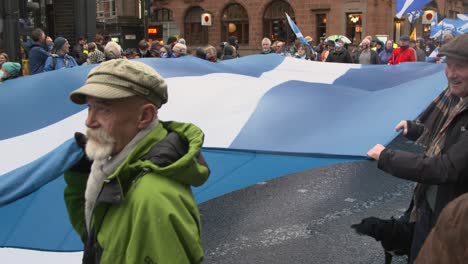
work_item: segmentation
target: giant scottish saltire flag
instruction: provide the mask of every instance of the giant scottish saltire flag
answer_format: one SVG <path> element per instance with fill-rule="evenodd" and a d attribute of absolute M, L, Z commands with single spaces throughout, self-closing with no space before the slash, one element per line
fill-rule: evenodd
<path fill-rule="evenodd" d="M 402 16 L 411 12 L 422 8 L 427 4 L 433 0 L 396 0 L 396 16 L 397 18 L 401 18 Z"/>
<path fill-rule="evenodd" d="M 205 133 L 204 154 L 213 172 L 206 184 L 193 190 L 196 200 L 200 203 L 253 184 L 314 167 L 365 159 L 366 151 L 377 143 L 389 143 L 396 135 L 394 125 L 402 119 L 414 119 L 447 85 L 444 73 L 444 66 L 440 64 L 406 63 L 394 66 L 384 65 L 370 66 L 314 62 L 271 54 L 249 56 L 216 64 L 192 57 L 176 59 L 142 59 L 141 61 L 155 68 L 168 82 L 169 102 L 159 110 L 160 119 L 191 122 L 201 127 Z M 83 155 L 72 138 L 75 131 L 84 131 L 85 107 L 73 104 L 68 98 L 69 93 L 84 84 L 88 72 L 94 66 L 81 66 L 17 79 L 0 84 L 0 224 L 0 247 L 9 247 L 0 250 L 1 263 L 21 263 L 20 258 L 29 256 L 30 252 L 11 248 L 31 249 L 57 252 L 80 251 L 83 246 L 69 223 L 63 199 L 64 180 L 61 174 Z M 34 252 L 33 259 L 36 264 L 44 254 L 44 263 L 80 262 L 80 253 L 66 253 L 64 258 L 56 261 L 48 254 Z"/>

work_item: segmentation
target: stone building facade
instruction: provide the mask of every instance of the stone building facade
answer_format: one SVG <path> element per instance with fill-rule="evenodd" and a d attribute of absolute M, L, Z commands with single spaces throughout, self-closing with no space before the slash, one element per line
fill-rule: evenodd
<path fill-rule="evenodd" d="M 262 38 L 267 37 L 274 39 L 289 39 L 292 34 L 285 17 L 285 11 L 294 20 L 304 36 L 310 36 L 316 40 L 323 36 L 339 34 L 347 36 L 356 45 L 367 35 L 379 35 L 385 38 L 398 40 L 401 34 L 410 34 L 414 28 L 419 28 L 420 36 L 430 34 L 423 27 L 420 21 L 412 26 L 405 17 L 401 19 L 395 19 L 395 0 L 291 0 L 178 0 L 152 0 L 151 7 L 152 14 L 166 12 L 171 20 L 165 21 L 161 16 L 153 17 L 148 24 L 159 26 L 165 33 L 162 38 L 167 38 L 168 34 L 178 35 L 185 38 L 188 44 L 193 46 L 207 44 L 215 45 L 226 40 L 231 35 L 236 35 L 243 50 L 256 50 L 260 49 Z M 443 17 L 454 17 L 459 13 L 465 13 L 466 7 L 461 0 L 434 0 L 427 8 L 435 10 Z M 211 26 L 200 26 L 201 14 L 209 14 L 211 18 Z"/>
<path fill-rule="evenodd" d="M 145 37 L 151 40 L 166 40 L 170 35 L 175 35 L 185 38 L 188 45 L 194 47 L 209 44 L 216 46 L 225 41 L 232 35 L 237 37 L 242 50 L 255 52 L 260 49 L 262 38 L 267 37 L 274 39 L 289 40 L 293 35 L 286 19 L 285 12 L 293 19 L 301 30 L 304 36 L 311 36 L 315 41 L 321 37 L 339 34 L 344 35 L 352 40 L 353 44 L 357 44 L 367 35 L 378 36 L 382 39 L 391 39 L 398 40 L 401 35 L 410 34 L 415 27 L 419 36 L 428 37 L 430 28 L 421 24 L 421 19 L 415 24 L 410 24 L 406 18 L 399 19 L 395 18 L 395 12 L 396 0 L 97 0 L 97 10 L 98 32 L 119 38 L 124 46 L 133 46 L 138 39 Z M 454 18 L 460 13 L 467 13 L 467 7 L 468 3 L 464 4 L 464 0 L 434 0 L 423 9 L 428 10 L 434 10 L 439 14 L 439 18 L 447 17 Z M 212 25 L 207 26 L 201 24 L 202 16 L 210 16 L 205 22 Z"/>

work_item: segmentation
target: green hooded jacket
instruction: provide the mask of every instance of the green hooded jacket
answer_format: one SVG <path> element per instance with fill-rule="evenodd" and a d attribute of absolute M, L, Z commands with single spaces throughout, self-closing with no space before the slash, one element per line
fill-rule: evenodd
<path fill-rule="evenodd" d="M 98 246 L 102 249 L 96 262 L 102 264 L 111 263 L 116 264 L 123 263 L 167 263 L 171 264 L 184 263 L 201 263 L 203 259 L 203 251 L 201 237 L 200 215 L 195 201 L 190 186 L 199 186 L 207 180 L 209 174 L 209 170 L 201 155 L 201 150 L 204 134 L 196 125 L 173 122 L 162 122 L 140 141 L 114 173 L 108 176 L 100 195 L 103 196 L 104 190 L 111 189 L 111 199 L 98 199 L 92 218 L 91 227 L 97 235 Z M 67 185 L 64 192 L 65 200 L 72 225 L 85 243 L 88 235 L 85 226 L 84 206 L 85 202 L 84 196 L 88 175 L 75 171 L 68 171 L 64 174 Z M 174 162 L 166 166 L 158 166 L 150 160 L 143 158 L 157 143 L 161 141 L 172 131 L 188 142 L 188 152 Z"/>

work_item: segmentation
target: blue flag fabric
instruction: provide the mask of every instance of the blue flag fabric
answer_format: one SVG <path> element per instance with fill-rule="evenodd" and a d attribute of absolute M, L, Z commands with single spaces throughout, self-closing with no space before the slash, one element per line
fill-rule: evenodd
<path fill-rule="evenodd" d="M 431 31 L 430 38 L 440 38 L 445 34 L 449 33 L 453 35 L 454 36 L 458 36 L 463 34 L 468 33 L 468 21 L 460 19 L 450 19 L 446 18 L 442 20 L 435 26 L 431 26 Z"/>
<path fill-rule="evenodd" d="M 396 3 L 396 17 L 399 18 L 408 13 L 418 10 L 422 8 L 427 4 L 433 0 L 397 0 Z"/>
<path fill-rule="evenodd" d="M 414 11 L 408 13 L 408 19 L 411 24 L 414 24 L 423 13 L 424 15 L 424 11 L 421 9 Z"/>
<path fill-rule="evenodd" d="M 401 119 L 415 119 L 425 108 L 447 85 L 444 75 L 444 64 L 404 63 L 396 66 L 382 65 L 373 66 L 312 62 L 272 54 L 248 56 L 215 64 L 192 57 L 173 59 L 143 59 L 139 60 L 154 68 L 168 81 L 170 101 L 159 110 L 160 120 L 175 120 L 197 124 L 205 133 L 204 153 L 212 173 L 207 183 L 193 190 L 197 202 L 201 203 L 253 184 L 314 167 L 365 159 L 367 150 L 377 143 L 388 144 L 397 134 L 393 128 Z M 0 123 L 4 124 L 0 132 L 0 241 L 0 247 L 10 247 L 36 249 L 51 251 L 79 251 L 84 247 L 69 223 L 63 199 L 64 180 L 62 173 L 83 155 L 72 138 L 74 131 L 85 131 L 84 122 L 87 112 L 85 107 L 72 104 L 67 97 L 69 93 L 84 84 L 88 71 L 95 66 L 81 66 L 76 68 L 49 72 L 8 81 L 0 85 Z"/>

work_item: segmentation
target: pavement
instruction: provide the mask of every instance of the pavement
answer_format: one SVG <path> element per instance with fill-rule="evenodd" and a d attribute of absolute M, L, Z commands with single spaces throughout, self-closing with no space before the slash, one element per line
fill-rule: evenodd
<path fill-rule="evenodd" d="M 384 263 L 384 253 L 380 243 L 370 237 L 357 235 L 349 226 L 354 223 L 359 223 L 362 218 L 373 216 L 383 218 L 398 217 L 404 212 L 409 204 L 411 194 L 415 184 L 386 174 L 379 170 L 375 161 L 361 161 L 316 168 L 285 176 L 266 182 L 261 182 L 249 187 L 203 203 L 199 206 L 202 219 L 202 234 L 205 252 L 205 263 L 221 264 L 240 263 L 250 264 L 273 263 Z M 388 147 L 418 152 L 422 150 L 402 137 L 398 137 Z M 406 263 L 406 257 L 394 257 L 393 263 Z"/>

